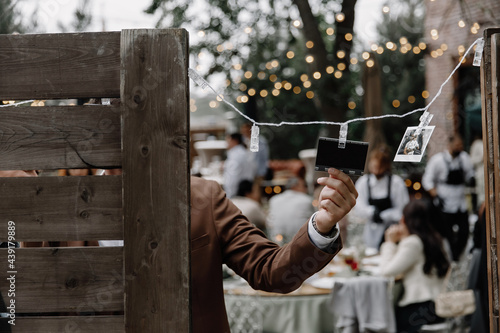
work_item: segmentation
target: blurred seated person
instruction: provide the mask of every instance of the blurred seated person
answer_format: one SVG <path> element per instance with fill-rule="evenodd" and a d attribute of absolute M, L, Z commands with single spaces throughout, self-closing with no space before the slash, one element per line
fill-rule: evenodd
<path fill-rule="evenodd" d="M 430 204 L 422 200 L 413 200 L 404 207 L 402 217 L 399 224 L 390 226 L 385 233 L 385 241 L 381 246 L 381 256 L 380 271 L 383 276 L 397 278 L 401 277 L 404 288 L 403 296 L 398 302 L 395 310 L 397 327 L 397 332 L 418 332 L 422 325 L 437 323 L 445 320 L 437 316 L 435 310 L 434 300 L 440 293 L 443 287 L 444 280 L 450 264 L 444 249 L 444 244 L 440 235 L 429 223 L 430 219 L 429 210 Z"/>
<path fill-rule="evenodd" d="M 286 243 L 290 241 L 303 224 L 305 219 L 316 211 L 313 205 L 313 198 L 308 194 L 308 190 L 306 182 L 304 178 L 300 176 L 290 177 L 287 183 L 285 191 L 270 198 L 267 225 L 269 229 L 269 234 L 272 240 L 278 241 L 280 243 Z"/>
<path fill-rule="evenodd" d="M 249 220 L 253 224 L 266 233 L 266 216 L 262 208 L 258 202 L 253 196 L 253 182 L 246 180 L 244 180 L 239 183 L 237 195 L 231 199 L 232 201 L 242 212 Z"/>
<path fill-rule="evenodd" d="M 404 206 L 409 202 L 409 196 L 408 191 L 403 179 L 397 175 L 392 174 L 391 169 L 391 156 L 386 146 L 382 146 L 373 150 L 370 154 L 368 161 L 368 169 L 369 173 L 364 175 L 357 180 L 355 185 L 359 195 L 354 211 L 356 215 L 367 220 L 364 230 L 363 236 L 365 245 L 369 248 L 379 249 L 381 243 L 383 242 L 384 232 L 389 226 L 396 223 L 400 220 Z"/>

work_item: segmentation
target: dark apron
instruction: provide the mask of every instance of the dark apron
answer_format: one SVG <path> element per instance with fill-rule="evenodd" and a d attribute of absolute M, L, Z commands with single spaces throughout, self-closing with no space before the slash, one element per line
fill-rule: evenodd
<path fill-rule="evenodd" d="M 387 209 L 392 208 L 391 193 L 391 179 L 392 175 L 389 175 L 388 183 L 387 196 L 387 197 L 379 199 L 374 199 L 372 198 L 371 189 L 369 184 L 369 180 L 367 183 L 368 191 L 368 201 L 369 205 L 375 206 L 378 212 L 379 213 L 380 213 Z M 374 218 L 373 222 L 377 223 L 381 223 L 383 222 L 378 213 Z"/>

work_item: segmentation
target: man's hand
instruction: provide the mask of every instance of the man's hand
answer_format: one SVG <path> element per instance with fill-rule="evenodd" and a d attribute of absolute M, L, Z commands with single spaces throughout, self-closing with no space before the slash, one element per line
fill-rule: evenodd
<path fill-rule="evenodd" d="M 329 177 L 323 177 L 318 179 L 318 184 L 325 185 L 319 196 L 319 210 L 315 218 L 316 224 L 318 231 L 325 234 L 329 233 L 338 221 L 340 220 L 355 206 L 358 193 L 351 179 L 344 173 L 333 168 L 328 169 Z"/>

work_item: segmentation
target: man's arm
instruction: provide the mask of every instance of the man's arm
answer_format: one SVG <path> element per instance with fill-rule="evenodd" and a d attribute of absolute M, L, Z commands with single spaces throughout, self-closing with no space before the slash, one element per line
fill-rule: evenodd
<path fill-rule="evenodd" d="M 278 292 L 289 292 L 299 287 L 304 280 L 323 268 L 341 248 L 341 242 L 338 236 L 328 248 L 328 252 L 323 251 L 313 244 L 309 236 L 307 223 L 301 228 L 291 242 L 282 247 L 267 239 L 262 232 L 250 224 L 233 204 L 225 198 L 222 191 L 214 189 L 213 193 L 214 221 L 223 253 L 223 261 L 239 275 L 246 279 L 253 288 Z M 316 225 L 320 234 L 329 234 L 341 218 L 347 214 L 354 205 L 357 194 L 350 178 L 336 169 L 330 173 L 330 177 L 317 181 L 325 186 L 320 195 L 320 210 L 316 215 Z"/>

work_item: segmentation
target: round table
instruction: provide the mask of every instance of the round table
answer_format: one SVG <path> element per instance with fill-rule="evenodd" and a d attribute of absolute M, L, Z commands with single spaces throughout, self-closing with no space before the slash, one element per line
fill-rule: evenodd
<path fill-rule="evenodd" d="M 316 288 L 304 283 L 298 290 L 288 294 L 281 294 L 256 291 L 247 286 L 235 287 L 225 290 L 225 300 L 228 318 L 232 333 L 245 332 L 288 333 L 306 332 L 323 333 L 334 333 L 334 318 L 328 307 L 328 303 L 331 297 L 329 289 L 322 289 Z"/>

